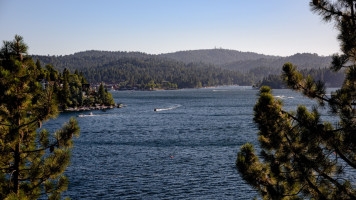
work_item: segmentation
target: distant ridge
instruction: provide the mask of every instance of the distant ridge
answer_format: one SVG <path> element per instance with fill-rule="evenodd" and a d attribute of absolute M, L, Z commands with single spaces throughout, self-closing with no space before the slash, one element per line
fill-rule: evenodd
<path fill-rule="evenodd" d="M 151 55 L 146 53 L 140 52 L 135 52 L 117 51 L 108 51 L 92 50 L 88 50 L 86 51 L 76 52 L 76 53 L 64 56 L 65 57 L 105 57 L 117 58 L 128 57 L 147 57 Z"/>
<path fill-rule="evenodd" d="M 320 56 L 316 54 L 308 53 L 299 53 L 286 57 L 265 55 L 251 52 L 243 52 L 234 50 L 222 49 L 203 49 L 201 50 L 190 50 L 156 55 L 139 52 L 107 51 L 90 50 L 63 56 L 39 56 L 33 55 L 34 59 L 39 59 L 43 65 L 52 64 L 61 73 L 65 67 L 66 69 L 82 71 L 89 81 L 94 82 L 126 82 L 147 84 L 151 80 L 162 83 L 167 80 L 173 83 L 177 83 L 179 87 L 188 87 L 209 86 L 221 84 L 242 84 L 246 85 L 255 83 L 270 75 L 281 75 L 283 63 L 290 62 L 298 66 L 298 69 L 315 70 L 322 70 L 329 67 L 331 62 L 331 57 Z"/>
<path fill-rule="evenodd" d="M 244 52 L 235 50 L 221 49 L 203 49 L 199 50 L 195 50 L 179 51 L 171 53 L 166 53 L 157 55 L 140 52 L 112 51 L 107 51 L 91 50 L 79 52 L 73 54 L 61 56 L 44 56 L 34 55 L 34 57 L 39 59 L 46 64 L 51 63 L 59 69 L 61 70 L 68 66 L 69 68 L 94 67 L 116 61 L 122 58 L 138 58 L 142 59 L 147 58 L 151 58 L 167 60 L 173 60 L 187 64 L 192 63 L 202 63 L 231 70 L 247 72 L 251 69 L 264 67 L 262 68 L 280 69 L 285 62 L 290 62 L 302 68 L 314 69 L 319 68 L 324 68 L 329 66 L 331 61 L 331 56 L 318 56 L 317 54 L 307 53 L 298 53 L 288 57 L 264 55 L 252 52 Z"/>
<path fill-rule="evenodd" d="M 78 69 L 95 67 L 116 61 L 123 58 L 134 58 L 145 59 L 152 58 L 166 60 L 173 60 L 187 64 L 192 63 L 201 63 L 236 71 L 240 71 L 245 73 L 256 68 L 263 68 L 273 70 L 280 70 L 284 63 L 290 62 L 299 67 L 305 69 L 316 69 L 329 67 L 331 60 L 331 56 L 320 56 L 316 54 L 308 53 L 298 53 L 287 57 L 266 55 L 250 52 L 244 52 L 235 50 L 221 49 L 202 49 L 200 50 L 195 50 L 179 51 L 171 53 L 159 54 L 157 55 L 140 52 L 112 51 L 107 51 L 91 50 L 79 52 L 73 54 L 61 56 L 46 56 L 34 55 L 33 57 L 38 58 L 45 64 L 50 63 L 60 70 L 62 70 L 66 67 Z"/>
<path fill-rule="evenodd" d="M 92 51 L 79 52 L 74 54 L 63 56 L 33 56 L 34 59 L 39 59 L 41 63 L 45 68 L 47 64 L 51 64 L 60 74 L 65 68 L 72 72 L 76 70 L 84 75 L 89 83 L 98 83 L 102 82 L 119 85 L 120 88 L 134 88 L 147 90 L 155 88 L 157 86 L 160 88 L 181 88 L 210 87 L 210 86 L 238 84 L 251 85 L 252 81 L 246 82 L 247 79 L 240 73 L 215 67 L 214 65 L 202 63 L 191 63 L 187 64 L 176 60 L 156 55 L 151 55 L 139 52 L 118 52 L 100 51 L 90 50 Z"/>
<path fill-rule="evenodd" d="M 208 64 L 219 65 L 223 65 L 229 63 L 241 61 L 264 59 L 273 59 L 280 58 L 277 56 L 271 56 L 250 52 L 243 52 L 235 50 L 221 49 L 204 49 L 200 50 L 191 50 L 174 52 L 174 53 L 159 54 L 159 56 L 169 58 L 186 63 L 200 63 L 200 62 Z"/>
<path fill-rule="evenodd" d="M 305 53 L 298 53 L 291 56 L 285 57 L 279 57 L 271 59 L 272 58 L 264 58 L 253 60 L 238 61 L 234 62 L 228 63 L 222 66 L 222 68 L 238 71 L 246 72 L 247 71 L 258 68 L 267 68 L 271 70 L 276 70 L 281 71 L 282 65 L 288 62 L 298 66 L 299 69 L 311 69 L 328 68 L 332 60 L 331 56 L 318 56 L 317 54 Z"/>

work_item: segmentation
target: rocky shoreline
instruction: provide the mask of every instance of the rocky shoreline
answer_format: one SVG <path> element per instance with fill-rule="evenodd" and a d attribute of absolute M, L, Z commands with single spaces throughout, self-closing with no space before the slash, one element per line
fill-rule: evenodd
<path fill-rule="evenodd" d="M 120 108 L 128 106 L 126 105 L 121 104 L 108 106 L 96 104 L 95 106 L 89 106 L 91 107 L 86 106 L 70 108 L 65 109 L 64 112 L 76 112 L 83 111 L 100 110 L 105 110 L 107 109 Z"/>

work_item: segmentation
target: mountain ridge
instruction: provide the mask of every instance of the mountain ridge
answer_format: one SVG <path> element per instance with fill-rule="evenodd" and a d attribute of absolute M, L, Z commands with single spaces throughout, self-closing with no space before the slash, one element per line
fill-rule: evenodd
<path fill-rule="evenodd" d="M 332 57 L 330 56 L 320 56 L 316 54 L 308 53 L 298 53 L 291 56 L 285 57 L 281 57 L 273 59 L 269 59 L 263 58 L 255 60 L 240 61 L 224 64 L 222 68 L 238 71 L 246 72 L 255 68 L 270 68 L 271 70 L 280 69 L 285 63 L 289 62 L 295 65 L 300 69 L 315 69 L 329 67 L 330 63 L 331 65 Z"/>
<path fill-rule="evenodd" d="M 222 65 L 224 64 L 238 61 L 253 60 L 264 58 L 279 58 L 279 56 L 273 56 L 262 54 L 251 52 L 244 52 L 236 50 L 224 49 L 201 49 L 199 50 L 190 50 L 173 52 L 173 53 L 158 54 L 158 56 L 165 57 L 180 61 L 186 63 L 197 63 L 202 62 L 207 64 Z"/>
<path fill-rule="evenodd" d="M 220 49 L 207 49 L 203 50 L 197 50 L 181 51 L 173 53 L 156 55 L 139 52 L 107 51 L 90 50 L 63 56 L 32 56 L 36 59 L 40 59 L 42 65 L 51 64 L 60 72 L 66 68 L 73 71 L 76 70 L 81 71 L 89 77 L 87 77 L 91 82 L 102 81 L 106 82 L 125 81 L 129 80 L 133 83 L 137 83 L 138 79 L 146 85 L 152 79 L 157 82 L 174 81 L 173 83 L 181 83 L 177 86 L 187 85 L 194 86 L 194 85 L 211 86 L 217 84 L 245 84 L 257 82 L 272 74 L 281 74 L 281 68 L 286 62 L 290 62 L 298 66 L 299 69 L 322 69 L 328 67 L 331 62 L 331 57 L 320 56 L 314 53 L 298 53 L 288 57 L 272 56 L 250 52 L 243 52 L 234 50 Z M 173 71 L 164 67 L 172 67 Z M 165 70 L 168 74 L 162 75 Z M 142 77 L 141 73 L 148 74 Z M 177 81 L 180 77 L 183 81 Z M 192 77 L 189 73 L 195 74 Z M 230 77 L 229 73 L 235 76 Z M 209 77 L 204 75 L 209 73 Z M 187 84 L 182 84 L 185 80 Z"/>
<path fill-rule="evenodd" d="M 201 63 L 208 64 L 227 69 L 237 71 L 244 71 L 259 67 L 276 68 L 281 68 L 284 63 L 290 62 L 304 68 L 317 68 L 324 67 L 331 62 L 331 56 L 320 56 L 314 53 L 299 53 L 289 56 L 284 57 L 282 56 L 274 56 L 250 52 L 244 52 L 236 50 L 222 49 L 202 49 L 198 50 L 193 50 L 179 51 L 171 53 L 157 54 L 148 54 L 143 52 L 111 51 L 90 50 L 73 53 L 73 54 L 57 56 L 50 56 L 32 55 L 36 58 L 38 58 L 45 63 L 51 63 L 61 69 L 65 67 L 64 63 L 68 64 L 67 60 L 73 61 L 76 65 L 81 65 L 78 60 L 84 59 L 92 63 L 86 63 L 89 67 L 94 65 L 97 66 L 112 62 L 124 57 L 137 58 L 150 58 L 154 57 L 157 58 L 173 60 L 185 63 L 185 64 L 194 63 Z M 50 60 L 53 62 L 48 62 Z"/>

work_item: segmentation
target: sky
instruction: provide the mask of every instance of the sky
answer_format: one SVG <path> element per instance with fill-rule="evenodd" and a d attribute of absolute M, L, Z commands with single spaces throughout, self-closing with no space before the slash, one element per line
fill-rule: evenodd
<path fill-rule="evenodd" d="M 333 24 L 321 21 L 321 17 L 311 12 L 309 6 L 309 0 L 167 0 L 30 0 L 0 0 L 0 41 L 12 40 L 15 34 L 22 35 L 29 48 L 29 54 L 46 55 L 66 55 L 86 50 L 125 51 L 138 51 L 153 54 L 167 53 L 184 50 L 223 48 L 249 52 L 255 52 L 269 55 L 288 56 L 297 53 L 315 53 L 326 56 L 339 52 L 339 43 L 336 38 L 338 33 Z"/>

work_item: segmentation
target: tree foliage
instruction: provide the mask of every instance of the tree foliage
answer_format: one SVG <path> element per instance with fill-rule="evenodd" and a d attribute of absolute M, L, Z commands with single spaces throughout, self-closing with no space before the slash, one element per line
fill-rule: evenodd
<path fill-rule="evenodd" d="M 266 86 L 267 86 L 274 89 L 278 89 L 285 88 L 285 84 L 284 83 L 279 75 L 270 75 L 266 77 L 265 76 L 261 82 L 256 85 L 257 87 Z"/>
<path fill-rule="evenodd" d="M 116 105 L 110 93 L 105 90 L 105 95 L 101 95 L 97 94 L 101 91 L 96 91 L 88 86 L 87 81 L 82 72 L 79 73 L 76 69 L 74 75 L 66 68 L 64 68 L 62 73 L 58 72 L 52 65 L 47 64 L 45 69 L 42 70 L 39 60 L 38 59 L 36 65 L 40 70 L 37 80 L 41 80 L 43 87 L 52 87 L 56 99 L 59 107 L 61 110 L 65 110 L 69 108 L 81 107 L 86 106 L 86 107 L 95 106 L 95 104 L 105 105 L 107 106 Z M 83 87 L 85 83 L 87 86 Z"/>
<path fill-rule="evenodd" d="M 242 146 L 237 156 L 236 167 L 246 181 L 260 192 L 261 196 L 265 199 L 300 199 L 304 198 L 315 199 L 356 199 L 355 179 L 347 175 L 347 172 L 355 175 L 356 165 L 356 40 L 356 25 L 355 0 L 340 0 L 336 1 L 322 0 L 313 0 L 310 4 L 313 11 L 321 15 L 327 21 L 334 20 L 340 32 L 338 38 L 341 43 L 342 55 L 333 55 L 332 70 L 339 70 L 344 67 L 345 79 L 341 88 L 329 96 L 325 92 L 324 84 L 320 81 L 316 81 L 310 76 L 303 76 L 292 63 L 286 63 L 283 67 L 283 73 L 282 78 L 291 89 L 299 91 L 306 96 L 317 101 L 320 107 L 328 105 L 332 114 L 339 121 L 334 123 L 323 121 L 321 116 L 316 106 L 309 112 L 305 106 L 299 106 L 295 112 L 287 112 L 283 110 L 283 103 L 273 98 L 270 87 L 261 87 L 258 101 L 254 108 L 255 115 L 254 120 L 257 124 L 259 131 L 259 142 L 262 149 L 258 156 L 250 143 Z"/>
<path fill-rule="evenodd" d="M 53 61 L 60 70 L 64 63 L 68 64 L 68 69 L 73 70 L 77 69 L 80 70 L 90 83 L 98 83 L 102 82 L 106 83 L 117 84 L 124 87 L 137 87 L 143 89 L 151 88 L 152 84 L 152 80 L 157 86 L 162 86 L 168 82 L 174 87 L 181 88 L 192 88 L 204 86 L 210 86 L 234 84 L 245 85 L 252 85 L 252 79 L 248 76 L 240 73 L 222 69 L 215 66 L 201 63 L 190 63 L 188 64 L 157 56 L 149 56 L 147 55 L 143 57 L 118 57 L 115 61 L 115 57 L 106 57 L 102 58 L 93 56 L 77 57 L 39 57 L 44 63 Z M 87 62 L 92 59 L 95 64 Z"/>
<path fill-rule="evenodd" d="M 136 52 L 86 51 L 64 56 L 35 56 L 44 64 L 52 63 L 60 72 L 66 68 L 72 71 L 77 70 L 82 71 L 90 83 L 98 83 L 102 82 L 119 84 L 123 87 L 136 87 L 140 89 L 148 89 L 153 86 L 148 83 L 152 81 L 159 87 L 165 88 L 168 82 L 172 84 L 171 88 L 180 87 L 189 87 L 210 86 L 222 84 L 229 84 L 250 85 L 258 82 L 270 75 L 279 75 L 281 71 L 280 66 L 287 62 L 291 62 L 299 66 L 304 70 L 316 70 L 322 74 L 324 73 L 322 68 L 328 65 L 331 61 L 331 56 L 323 57 L 316 54 L 304 53 L 300 53 L 286 57 L 268 56 L 260 54 L 221 49 L 182 51 L 168 54 L 152 55 Z M 341 85 L 338 81 L 334 81 L 334 77 L 324 76 L 323 79 L 329 85 L 337 85 L 339 88 Z M 337 76 L 337 80 L 342 76 L 342 72 L 332 76 Z"/>
<path fill-rule="evenodd" d="M 334 87 L 336 88 L 341 86 L 345 77 L 345 73 L 342 71 L 334 72 L 333 70 L 326 68 L 322 68 L 324 69 L 306 69 L 300 70 L 300 73 L 305 76 L 311 76 L 316 81 L 322 81 L 328 87 Z M 278 89 L 287 87 L 286 86 L 286 85 L 283 81 L 281 75 L 271 74 L 269 75 L 264 77 L 261 82 L 260 82 L 255 85 L 259 87 L 264 86 L 268 86 L 273 89 Z M 262 68 L 260 71 L 262 74 L 264 71 Z M 269 74 L 266 71 L 265 74 Z"/>
<path fill-rule="evenodd" d="M 43 70 L 38 62 L 36 65 L 31 58 L 26 55 L 28 46 L 24 43 L 22 36 L 16 35 L 14 41 L 4 41 L 3 45 L 0 51 L 0 154 L 0 199 L 36 199 L 45 194 L 50 199 L 61 199 L 60 193 L 66 190 L 68 183 L 68 179 L 62 174 L 69 164 L 70 158 L 70 150 L 72 147 L 72 139 L 73 135 L 79 136 L 79 129 L 76 122 L 73 118 L 59 130 L 52 134 L 45 130 L 37 131 L 43 122 L 56 116 L 58 108 L 55 98 L 55 93 L 52 86 L 50 85 L 44 89 L 38 80 L 44 77 Z M 49 77 L 54 74 L 49 73 Z"/>
<path fill-rule="evenodd" d="M 109 93 L 105 88 L 104 90 L 104 86 L 102 82 L 99 87 L 98 92 L 96 94 L 96 98 L 98 103 L 104 105 L 108 106 L 113 105 L 115 104 L 113 99 L 111 93 Z"/>
<path fill-rule="evenodd" d="M 231 63 L 238 62 L 242 62 L 250 60 L 269 59 L 274 59 L 279 57 L 266 55 L 250 52 L 244 52 L 233 50 L 224 49 L 218 48 L 213 49 L 192 50 L 184 51 L 180 51 L 172 53 L 160 54 L 159 57 L 169 58 L 186 63 L 186 64 L 193 63 L 201 63 L 212 64 L 216 66 L 222 66 Z"/>

